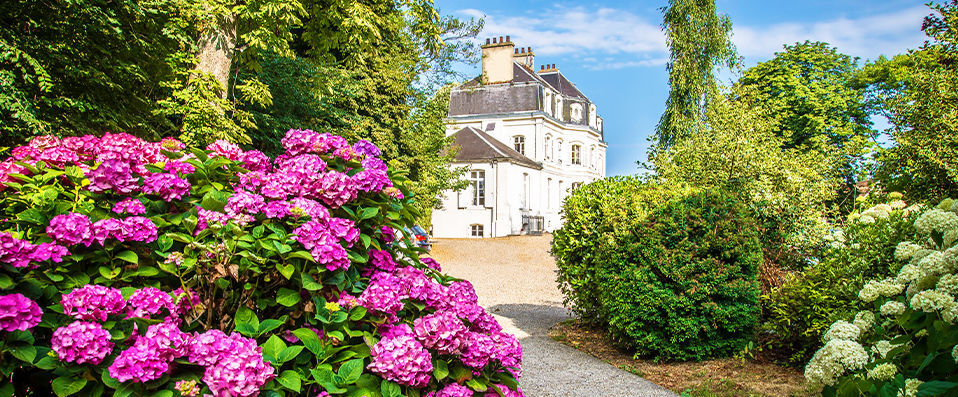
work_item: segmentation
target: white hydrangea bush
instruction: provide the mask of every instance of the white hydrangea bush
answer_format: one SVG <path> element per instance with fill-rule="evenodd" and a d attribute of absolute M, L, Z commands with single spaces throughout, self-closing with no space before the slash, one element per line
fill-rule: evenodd
<path fill-rule="evenodd" d="M 917 238 L 897 244 L 894 258 L 903 264 L 896 275 L 866 283 L 858 295 L 862 307 L 874 309 L 859 311 L 852 321 L 835 321 L 823 337 L 824 347 L 817 351 L 806 366 L 805 375 L 809 380 L 823 385 L 823 396 L 849 396 L 870 395 L 893 396 L 958 396 L 958 273 L 958 201 L 946 200 L 939 205 L 923 212 L 914 223 Z M 858 221 L 871 222 L 902 206 L 897 204 L 874 207 L 862 213 Z"/>

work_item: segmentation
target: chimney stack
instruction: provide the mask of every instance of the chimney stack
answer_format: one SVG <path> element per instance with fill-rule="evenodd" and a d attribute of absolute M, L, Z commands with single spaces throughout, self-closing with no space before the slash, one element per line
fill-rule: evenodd
<path fill-rule="evenodd" d="M 498 40 L 494 37 L 486 40 L 486 44 L 482 46 L 482 62 L 483 84 L 500 83 L 505 83 L 510 82 L 514 79 L 513 70 L 513 58 L 518 52 L 511 40 L 510 36 L 499 36 Z"/>
<path fill-rule="evenodd" d="M 535 55 L 532 51 L 531 47 L 527 47 L 517 51 L 514 55 L 514 60 L 520 64 L 523 65 L 531 70 L 534 70 L 534 57 Z"/>

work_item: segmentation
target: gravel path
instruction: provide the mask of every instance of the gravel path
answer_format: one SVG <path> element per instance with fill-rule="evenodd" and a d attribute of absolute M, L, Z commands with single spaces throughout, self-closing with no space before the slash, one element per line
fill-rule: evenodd
<path fill-rule="evenodd" d="M 523 375 L 520 384 L 526 395 L 531 397 L 588 396 L 676 396 L 676 394 L 633 374 L 619 369 L 589 355 L 550 339 L 547 334 L 552 325 L 570 318 L 562 303 L 562 296 L 557 287 L 555 262 L 548 251 L 552 235 L 537 236 L 523 236 L 489 239 L 442 239 L 434 245 L 432 256 L 440 262 L 445 273 L 473 282 L 478 295 L 480 304 L 495 315 L 506 331 L 517 336 L 524 350 Z"/>

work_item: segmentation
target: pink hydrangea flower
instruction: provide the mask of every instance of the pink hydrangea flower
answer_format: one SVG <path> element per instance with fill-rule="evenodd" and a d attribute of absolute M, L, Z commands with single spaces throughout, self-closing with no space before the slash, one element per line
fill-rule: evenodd
<path fill-rule="evenodd" d="M 19 179 L 14 178 L 11 174 L 29 175 L 29 173 L 26 168 L 11 161 L 0 162 L 0 191 L 6 188 L 8 183 L 20 183 Z"/>
<path fill-rule="evenodd" d="M 159 196 L 165 201 L 169 202 L 174 200 L 178 200 L 185 196 L 189 195 L 191 186 L 189 182 L 171 173 L 155 173 L 146 177 L 143 182 L 142 191 L 147 194 L 154 194 Z"/>
<path fill-rule="evenodd" d="M 209 154 L 222 156 L 230 160 L 237 161 L 241 160 L 244 153 L 242 149 L 237 145 L 221 139 L 209 144 L 206 148 L 206 150 L 212 152 Z"/>
<path fill-rule="evenodd" d="M 95 193 L 111 193 L 127 195 L 138 189 L 137 178 L 133 175 L 133 171 L 129 162 L 123 160 L 111 159 L 102 162 L 94 169 L 87 172 L 86 176 L 90 183 L 87 187 L 88 190 Z"/>
<path fill-rule="evenodd" d="M 76 321 L 66 326 L 58 328 L 53 334 L 51 340 L 51 347 L 61 361 L 96 365 L 100 364 L 105 357 L 112 352 L 113 346 L 110 333 L 97 323 L 81 321 Z"/>
<path fill-rule="evenodd" d="M 381 155 L 381 151 L 376 145 L 369 141 L 361 139 L 354 143 L 352 147 L 355 152 L 368 157 L 377 157 Z"/>
<path fill-rule="evenodd" d="M 136 241 L 148 243 L 154 241 L 158 238 L 158 231 L 156 225 L 148 218 L 137 216 L 122 219 L 122 235 L 116 236 L 119 241 Z"/>
<path fill-rule="evenodd" d="M 522 348 L 516 337 L 510 334 L 500 332 L 492 333 L 492 338 L 496 345 L 496 349 L 494 350 L 491 358 L 499 361 L 503 367 L 514 368 L 518 370 L 521 366 L 523 355 Z"/>
<path fill-rule="evenodd" d="M 313 196 L 319 198 L 331 208 L 338 208 L 356 198 L 357 194 L 357 187 L 347 174 L 335 171 L 330 171 L 322 175 L 322 178 L 312 188 L 314 193 Z"/>
<path fill-rule="evenodd" d="M 63 307 L 64 313 L 73 317 L 79 320 L 91 320 L 106 321 L 109 315 L 121 313 L 125 310 L 125 303 L 120 290 L 99 285 L 89 284 L 63 295 L 61 302 Z"/>
<path fill-rule="evenodd" d="M 369 263 L 383 271 L 390 272 L 394 271 L 396 269 L 397 265 L 389 251 L 382 250 L 370 249 L 369 252 Z"/>
<path fill-rule="evenodd" d="M 264 198 L 257 194 L 247 192 L 242 190 L 238 190 L 229 198 L 225 207 L 227 214 L 232 217 L 238 214 L 243 214 L 256 215 L 263 211 L 266 206 Z"/>
<path fill-rule="evenodd" d="M 479 370 L 483 369 L 489 362 L 497 347 L 496 342 L 490 335 L 472 332 L 467 332 L 465 339 L 466 347 L 461 354 L 460 358 L 466 366 Z"/>
<path fill-rule="evenodd" d="M 149 318 L 159 313 L 164 307 L 170 313 L 176 312 L 172 297 L 168 294 L 156 288 L 151 287 L 147 287 L 138 290 L 131 295 L 127 300 L 128 308 L 128 318 L 134 317 Z"/>
<path fill-rule="evenodd" d="M 0 296 L 0 329 L 8 332 L 17 330 L 22 331 L 32 328 L 41 322 L 42 310 L 36 302 L 19 293 Z"/>
<path fill-rule="evenodd" d="M 123 200 L 114 205 L 112 209 L 113 213 L 121 214 L 140 215 L 145 213 L 146 211 L 145 207 L 141 201 L 137 199 L 131 197 Z"/>
<path fill-rule="evenodd" d="M 42 150 L 37 159 L 44 162 L 50 166 L 61 168 L 68 164 L 75 164 L 80 160 L 79 156 L 73 151 L 67 148 L 61 147 L 51 147 Z"/>
<path fill-rule="evenodd" d="M 7 263 L 20 268 L 30 266 L 31 256 L 34 250 L 34 246 L 26 240 L 19 239 L 7 233 L 0 232 L 0 262 Z"/>
<path fill-rule="evenodd" d="M 275 219 L 280 219 L 289 216 L 292 206 L 289 202 L 285 201 L 271 201 L 267 203 L 263 210 L 264 215 L 268 218 Z"/>
<path fill-rule="evenodd" d="M 215 396 L 240 396 L 244 397 L 257 395 L 261 387 L 267 383 L 275 377 L 274 368 L 263 360 L 261 348 L 257 345 L 255 340 L 246 338 L 238 334 L 227 336 L 219 330 L 212 330 L 196 336 L 192 345 L 189 355 L 190 361 L 206 367 L 203 380 Z"/>
<path fill-rule="evenodd" d="M 384 272 L 379 272 L 372 275 L 369 286 L 363 292 L 358 299 L 359 304 L 371 311 L 387 314 L 395 314 L 401 310 L 404 305 L 402 300 L 408 297 L 403 290 L 402 281 L 396 276 L 392 274 Z"/>
<path fill-rule="evenodd" d="M 151 381 L 159 378 L 169 371 L 170 367 L 170 362 L 156 351 L 157 345 L 147 341 L 139 342 L 143 338 L 138 338 L 138 342 L 128 349 L 120 353 L 108 369 L 110 376 L 122 382 L 132 381 L 140 383 Z"/>
<path fill-rule="evenodd" d="M 501 384 L 496 384 L 493 386 L 502 392 L 504 397 L 525 397 L 520 389 L 512 390 L 508 386 Z M 482 397 L 500 397 L 500 395 L 490 388 Z"/>
<path fill-rule="evenodd" d="M 298 197 L 293 199 L 290 203 L 292 206 L 291 213 L 298 213 L 309 216 L 313 221 L 325 221 L 330 219 L 329 210 L 319 202 L 306 198 Z"/>
<path fill-rule="evenodd" d="M 431 361 L 432 357 L 428 351 L 417 341 L 408 325 L 402 324 L 389 327 L 382 333 L 382 338 L 370 351 L 372 361 L 366 368 L 386 379 L 404 385 L 415 387 L 423 387 L 427 385 L 432 377 L 433 366 Z"/>
<path fill-rule="evenodd" d="M 70 213 L 54 216 L 46 230 L 47 235 L 60 244 L 71 246 L 69 245 L 83 244 L 88 247 L 93 240 L 94 233 L 93 224 L 87 216 L 78 213 L 70 212 Z"/>
<path fill-rule="evenodd" d="M 28 142 L 29 147 L 31 147 L 41 151 L 49 148 L 53 148 L 57 147 L 61 145 L 61 141 L 58 137 L 51 135 L 43 135 L 34 137 Z"/>
<path fill-rule="evenodd" d="M 441 266 L 435 259 L 426 257 L 427 258 L 420 258 L 421 263 L 432 269 L 436 270 L 437 271 L 441 271 Z"/>
<path fill-rule="evenodd" d="M 347 252 L 339 243 L 339 239 L 331 233 L 328 227 L 317 221 L 308 221 L 293 231 L 294 236 L 293 239 L 299 242 L 308 250 L 317 262 L 326 265 L 327 270 L 345 269 L 349 267 L 350 263 Z"/>
<path fill-rule="evenodd" d="M 270 158 L 260 151 L 256 150 L 252 150 L 243 154 L 241 161 L 242 160 L 244 168 L 251 171 L 257 171 L 270 172 L 273 170 Z"/>
<path fill-rule="evenodd" d="M 191 174 L 195 172 L 195 167 L 189 163 L 178 161 L 169 161 L 164 164 L 164 170 L 176 175 L 183 176 Z"/>
<path fill-rule="evenodd" d="M 437 351 L 439 354 L 450 355 L 458 354 L 464 346 L 465 337 L 468 330 L 459 318 L 453 313 L 446 311 L 440 311 L 414 320 L 413 330 L 417 340 L 425 347 Z"/>
<path fill-rule="evenodd" d="M 447 385 L 440 390 L 436 392 L 430 392 L 425 395 L 425 397 L 474 397 L 474 392 L 466 386 L 456 383 L 452 383 Z"/>

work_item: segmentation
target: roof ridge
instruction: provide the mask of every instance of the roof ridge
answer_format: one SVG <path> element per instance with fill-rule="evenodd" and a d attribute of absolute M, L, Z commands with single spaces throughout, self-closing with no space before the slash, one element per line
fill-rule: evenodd
<path fill-rule="evenodd" d="M 486 139 L 483 135 L 485 135 L 484 132 L 470 126 L 471 127 L 467 127 L 479 133 L 475 134 L 485 143 L 498 153 L 500 155 L 504 157 L 509 157 L 504 153 L 497 147 Z"/>

